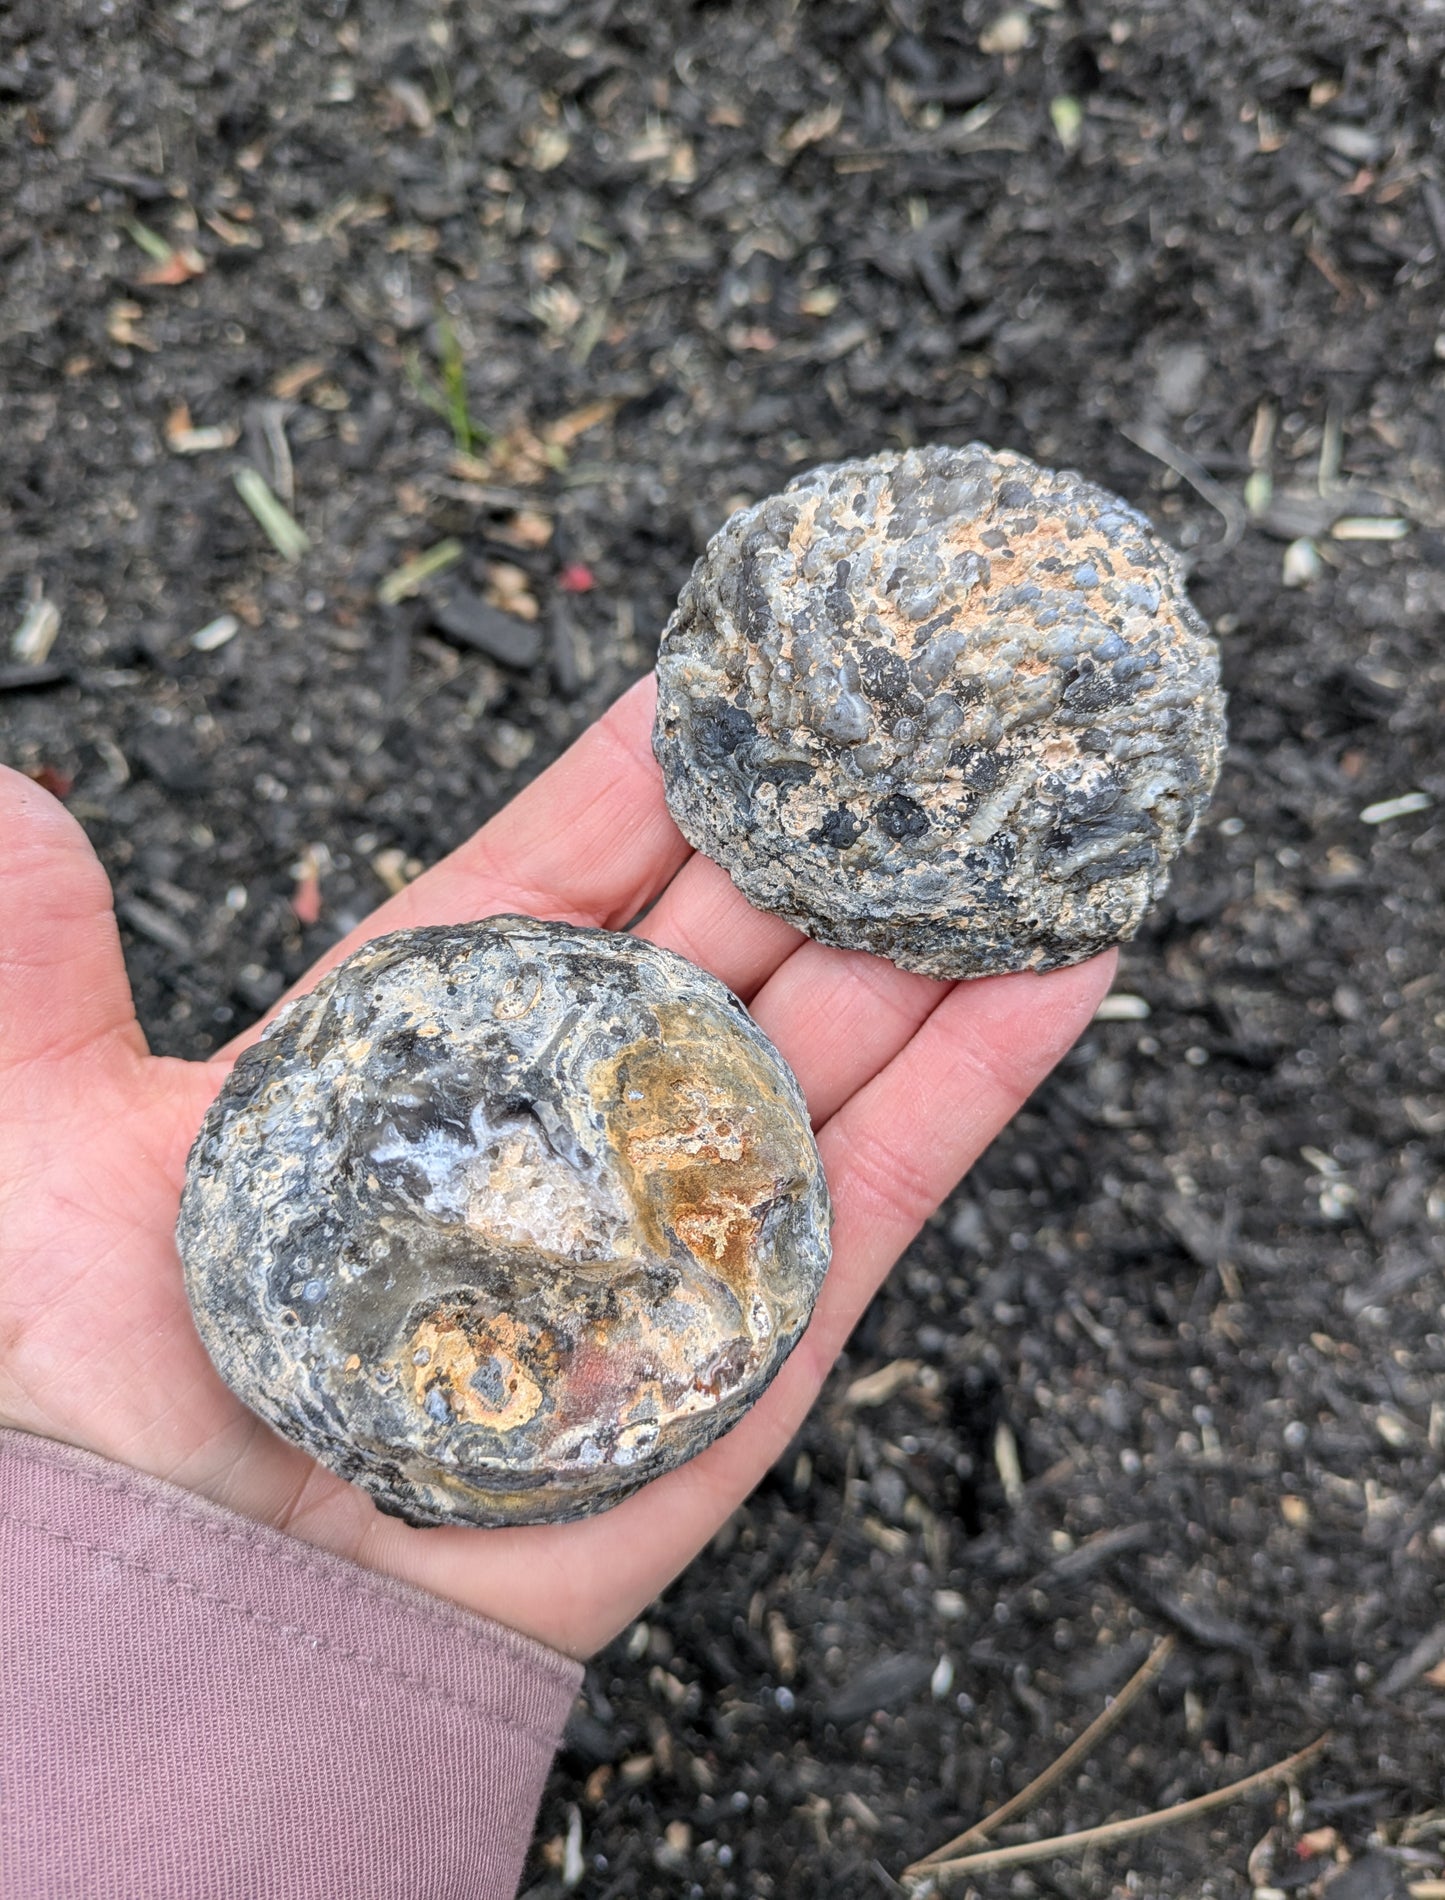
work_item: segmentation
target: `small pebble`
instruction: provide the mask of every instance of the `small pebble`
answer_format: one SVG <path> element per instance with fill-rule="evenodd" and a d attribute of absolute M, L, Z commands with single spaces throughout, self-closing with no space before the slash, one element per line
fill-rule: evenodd
<path fill-rule="evenodd" d="M 532 667 L 542 654 L 542 636 L 538 625 L 490 604 L 480 594 L 456 585 L 442 594 L 431 606 L 431 625 L 453 642 L 482 653 L 503 665 L 520 670 Z"/>
<path fill-rule="evenodd" d="M 1285 550 L 1282 565 L 1282 583 L 1289 588 L 1302 588 L 1316 581 L 1323 571 L 1323 564 L 1318 550 L 1312 540 L 1301 537 L 1289 543 Z"/>
<path fill-rule="evenodd" d="M 1012 9 L 997 17 L 979 36 L 979 48 L 985 55 L 1000 56 L 1018 53 L 1028 47 L 1032 39 L 1032 27 L 1027 13 L 1020 9 Z"/>
<path fill-rule="evenodd" d="M 240 631 L 240 622 L 235 615 L 227 613 L 216 617 L 192 634 L 190 644 L 194 650 L 205 653 L 217 650 L 229 642 Z"/>

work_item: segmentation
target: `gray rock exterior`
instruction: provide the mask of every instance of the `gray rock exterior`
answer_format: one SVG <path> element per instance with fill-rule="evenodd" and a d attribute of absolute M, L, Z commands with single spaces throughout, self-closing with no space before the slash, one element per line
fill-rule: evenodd
<path fill-rule="evenodd" d="M 1134 934 L 1209 799 L 1226 737 L 1216 644 L 1187 599 L 1175 557 L 1136 510 L 1073 473 L 1044 470 L 1021 456 L 974 445 L 920 449 L 818 468 L 728 520 L 698 561 L 661 640 L 655 746 L 673 815 L 690 842 L 724 867 L 748 900 L 826 943 L 870 950 L 930 976 L 961 977 L 1074 963 Z"/>
<path fill-rule="evenodd" d="M 240 1061 L 207 1116 L 191 1155 L 177 1235 L 200 1337 L 229 1386 L 274 1427 L 411 1524 L 520 1524 L 569 1519 L 603 1508 L 700 1451 L 757 1399 L 802 1333 L 829 1261 L 830 1203 L 806 1108 L 793 1075 L 730 991 L 677 956 L 628 936 L 506 916 L 483 923 L 400 932 L 368 944 L 287 1009 Z"/>

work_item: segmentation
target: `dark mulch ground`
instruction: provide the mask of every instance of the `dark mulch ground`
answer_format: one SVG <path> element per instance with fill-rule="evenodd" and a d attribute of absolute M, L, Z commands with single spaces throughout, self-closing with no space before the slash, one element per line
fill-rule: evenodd
<path fill-rule="evenodd" d="M 1077 1827 L 1194 1795 L 1333 1731 L 1293 1802 L 1267 1795 L 1153 1840 L 978 1881 L 983 1895 L 1299 1891 L 1355 1853 L 1335 1900 L 1397 1894 L 1441 1870 L 1445 1625 L 1445 988 L 1441 885 L 1445 360 L 1444 16 L 1423 3 L 1111 6 L 1101 1 L 680 5 L 554 0 L 528 8 L 116 0 L 104 9 L 16 0 L 0 16 L 0 609 L 8 634 L 40 588 L 61 619 L 44 682 L 0 653 L 0 753 L 66 794 L 115 877 L 143 1018 L 158 1049 L 198 1055 L 235 1030 L 398 879 L 458 841 L 646 664 L 677 584 L 726 510 L 812 462 L 913 440 L 982 438 L 1080 468 L 1143 505 L 1193 561 L 1195 598 L 1222 634 L 1235 740 L 1216 807 L 1120 980 L 1138 1015 L 1099 1024 L 908 1257 L 795 1449 L 694 1570 L 589 1673 L 588 1706 L 555 1773 L 529 1878 L 538 1896 L 561 1891 L 562 1841 L 580 1825 L 584 1894 L 864 1895 L 1045 1766 L 1166 1630 L 1181 1638 L 1168 1670 L 1091 1762 L 1005 1838 Z M 537 614 L 515 667 L 436 635 L 433 597 L 380 606 L 378 582 L 449 535 L 463 546 L 449 577 Z M 244 461 L 290 502 L 312 545 L 295 565 L 275 555 L 232 484 Z M 891 1397 L 850 1403 L 850 1381 L 894 1363 Z M 238 631 L 208 650 L 192 636 L 224 614 Z"/>

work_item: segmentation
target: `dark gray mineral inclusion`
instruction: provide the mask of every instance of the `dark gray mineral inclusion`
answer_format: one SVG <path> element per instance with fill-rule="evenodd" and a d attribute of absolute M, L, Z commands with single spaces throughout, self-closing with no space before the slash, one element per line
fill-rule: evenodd
<path fill-rule="evenodd" d="M 478 924 L 404 931 L 368 944 L 287 1009 L 239 1062 L 207 1116 L 192 1153 L 177 1232 L 194 1316 L 211 1358 L 238 1396 L 288 1437 L 410 1523 L 518 1524 L 563 1520 L 598 1510 L 700 1451 L 744 1412 L 776 1373 L 804 1329 L 829 1258 L 830 1203 L 805 1104 L 790 1072 L 733 995 L 679 957 L 632 937 L 504 916 Z"/>
<path fill-rule="evenodd" d="M 1206 804 L 1216 778 L 1225 736 L 1216 644 L 1187 599 L 1175 558 L 1138 511 L 1082 478 L 975 444 L 914 450 L 819 468 L 729 519 L 698 562 L 662 638 L 655 745 L 673 816 L 690 842 L 724 867 L 749 901 L 827 943 L 878 952 L 905 968 L 947 978 L 1073 963 L 1134 934 Z"/>

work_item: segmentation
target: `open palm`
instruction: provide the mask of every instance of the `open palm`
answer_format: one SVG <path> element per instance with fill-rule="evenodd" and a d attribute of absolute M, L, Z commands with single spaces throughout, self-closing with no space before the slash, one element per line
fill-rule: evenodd
<path fill-rule="evenodd" d="M 203 1064 L 151 1057 L 135 1017 L 106 878 L 75 820 L 29 780 L 0 768 L 0 1421 L 116 1459 L 582 1656 L 625 1626 L 711 1535 L 787 1445 L 864 1306 L 913 1233 L 1087 1023 L 1112 974 L 1112 955 L 1071 970 L 950 985 L 902 972 L 875 958 L 820 946 L 748 906 L 718 867 L 691 851 L 669 818 L 648 742 L 654 687 L 643 681 L 491 823 L 332 949 L 301 987 L 370 937 L 398 928 L 515 912 L 618 929 L 645 911 L 638 932 L 714 972 L 740 996 L 795 1070 L 808 1101 L 836 1208 L 833 1262 L 812 1324 L 781 1374 L 745 1420 L 703 1455 L 603 1514 L 574 1524 L 494 1531 L 407 1528 L 269 1429 L 233 1396 L 210 1365 L 191 1322 L 172 1234 L 187 1153 L 205 1111 L 242 1044 Z"/>

